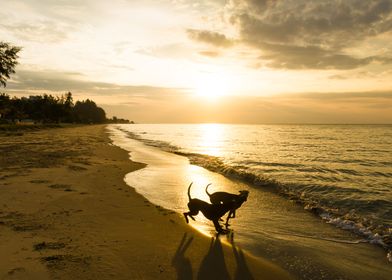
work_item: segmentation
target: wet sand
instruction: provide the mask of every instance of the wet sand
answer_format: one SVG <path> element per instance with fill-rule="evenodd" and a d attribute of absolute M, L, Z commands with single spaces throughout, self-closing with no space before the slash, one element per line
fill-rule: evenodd
<path fill-rule="evenodd" d="M 326 223 L 313 213 L 304 210 L 302 205 L 297 204 L 266 189 L 254 187 L 233 178 L 227 178 L 220 174 L 209 171 L 201 167 L 190 164 L 188 158 L 164 151 L 156 147 L 147 145 L 140 141 L 127 137 L 127 133 L 111 126 L 110 130 L 112 135 L 113 143 L 131 152 L 131 160 L 147 163 L 147 167 L 128 174 L 124 180 L 152 202 L 180 213 L 186 211 L 187 195 L 187 187 L 192 181 L 191 196 L 209 201 L 205 191 L 205 186 L 211 182 L 210 191 L 225 190 L 235 194 L 244 189 L 250 191 L 249 198 L 237 212 L 237 218 L 231 220 L 231 227 L 235 235 L 235 243 L 254 255 L 271 260 L 287 270 L 298 279 L 389 279 L 392 272 L 392 266 L 387 260 L 385 250 L 368 242 L 359 236 Z M 214 228 L 211 223 L 200 214 L 189 224 L 210 236 L 214 234 Z M 223 242 L 227 242 L 225 238 L 221 238 Z"/>
<path fill-rule="evenodd" d="M 251 257 L 235 245 L 221 243 L 220 239 L 205 236 L 186 224 L 181 215 L 152 204 L 124 183 L 124 177 L 127 173 L 143 168 L 144 164 L 130 161 L 128 153 L 111 144 L 104 126 L 81 126 L 83 127 L 51 129 L 14 134 L 0 134 L 0 279 L 191 279 L 197 277 L 201 279 L 288 279 L 289 274 L 264 259 Z M 225 237 L 229 244 L 232 239 Z"/>

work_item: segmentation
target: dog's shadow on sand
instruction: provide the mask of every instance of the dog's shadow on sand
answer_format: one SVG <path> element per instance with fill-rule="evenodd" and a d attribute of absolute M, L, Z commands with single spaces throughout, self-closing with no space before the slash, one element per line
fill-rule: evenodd
<path fill-rule="evenodd" d="M 245 257 L 241 249 L 236 246 L 234 242 L 234 233 L 227 235 L 228 239 L 232 246 L 233 253 L 236 261 L 236 269 L 234 277 L 234 279 L 239 280 L 241 279 L 246 280 L 253 280 L 254 278 L 251 273 L 248 267 L 246 262 Z"/>
<path fill-rule="evenodd" d="M 217 238 L 212 236 L 210 246 L 207 253 L 204 257 L 197 272 L 197 279 L 225 279 L 231 279 L 225 261 L 222 245 L 218 234 Z M 187 234 L 185 233 L 175 254 L 172 260 L 172 264 L 177 272 L 177 279 L 193 279 L 192 263 L 189 257 L 185 256 L 186 251 L 193 241 L 193 237 L 187 238 Z M 254 279 L 246 263 L 244 255 L 241 249 L 237 248 L 234 243 L 233 233 L 228 236 L 228 241 L 232 244 L 232 248 L 236 263 L 236 270 L 234 274 L 234 279 L 242 279 L 249 280 Z"/>
<path fill-rule="evenodd" d="M 221 243 L 219 237 L 212 237 L 209 249 L 206 255 L 202 261 L 198 272 L 197 279 L 230 279 L 230 277 L 224 260 L 224 256 Z"/>
<path fill-rule="evenodd" d="M 192 279 L 193 277 L 192 265 L 190 260 L 189 258 L 185 256 L 185 253 L 188 248 L 192 242 L 194 237 L 190 237 L 187 241 L 187 235 L 185 232 L 177 250 L 172 260 L 172 266 L 174 266 L 177 272 L 177 279 Z"/>

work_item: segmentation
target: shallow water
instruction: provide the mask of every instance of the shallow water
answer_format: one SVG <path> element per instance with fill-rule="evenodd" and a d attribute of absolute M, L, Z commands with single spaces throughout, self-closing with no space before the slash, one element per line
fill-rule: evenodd
<path fill-rule="evenodd" d="M 206 183 L 212 183 L 210 191 L 223 189 L 234 193 L 242 189 L 248 189 L 250 193 L 249 199 L 237 213 L 237 218 L 231 221 L 236 243 L 257 256 L 265 257 L 286 268 L 301 279 L 388 279 L 392 272 L 392 266 L 386 259 L 384 250 L 368 243 L 366 239 L 328 224 L 311 213 L 303 210 L 303 206 L 278 195 L 272 190 L 256 188 L 240 180 L 233 180 L 195 165 L 189 164 L 188 158 L 164 151 L 158 148 L 147 146 L 141 142 L 131 139 L 128 134 L 111 126 L 112 138 L 115 144 L 130 151 L 131 159 L 149 164 L 146 168 L 131 173 L 126 176 L 126 182 L 154 203 L 181 213 L 185 211 L 188 198 L 186 194 L 189 183 L 194 182 L 191 190 L 192 196 L 207 200 L 204 190 Z M 207 234 L 214 235 L 214 230 L 210 223 L 198 215 L 196 224 L 192 220 L 190 224 Z"/>
<path fill-rule="evenodd" d="M 235 177 L 254 185 L 271 187 L 280 193 L 303 203 L 307 208 L 315 210 L 322 218 L 338 226 L 350 229 L 360 234 L 386 248 L 392 248 L 392 125 L 245 125 L 199 124 L 176 125 L 170 124 L 142 124 L 140 125 L 120 125 L 121 129 L 130 132 L 130 136 L 143 140 L 146 144 L 155 146 L 170 151 L 179 152 L 188 157 L 195 164 L 223 174 Z"/>

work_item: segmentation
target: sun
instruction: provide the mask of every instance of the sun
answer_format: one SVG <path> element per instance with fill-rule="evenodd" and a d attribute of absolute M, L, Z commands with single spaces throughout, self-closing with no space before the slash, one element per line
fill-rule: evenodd
<path fill-rule="evenodd" d="M 215 76 L 210 76 L 204 77 L 200 79 L 196 82 L 195 89 L 194 91 L 196 96 L 202 98 L 206 100 L 213 101 L 217 100 L 225 96 L 229 93 L 228 83 L 226 79 L 220 76 L 219 76 L 213 75 Z"/>

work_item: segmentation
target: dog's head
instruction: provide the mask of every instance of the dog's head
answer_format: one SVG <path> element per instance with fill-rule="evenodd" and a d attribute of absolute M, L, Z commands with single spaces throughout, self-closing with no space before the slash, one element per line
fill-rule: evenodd
<path fill-rule="evenodd" d="M 249 191 L 245 190 L 240 190 L 239 192 L 240 194 L 238 195 L 246 201 L 248 197 L 249 193 Z"/>

